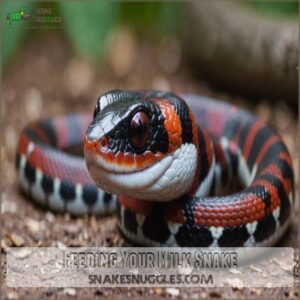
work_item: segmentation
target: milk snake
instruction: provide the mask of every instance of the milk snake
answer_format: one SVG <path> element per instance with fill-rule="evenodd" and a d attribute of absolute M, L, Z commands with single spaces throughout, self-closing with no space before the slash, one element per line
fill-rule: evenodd
<path fill-rule="evenodd" d="M 127 238 L 137 244 L 156 246 L 195 246 L 200 247 L 270 246 L 280 239 L 288 227 L 293 204 L 294 186 L 292 160 L 282 139 L 273 129 L 249 113 L 227 103 L 195 95 L 176 95 L 168 92 L 150 91 L 125 91 L 113 90 L 98 97 L 93 118 L 92 113 L 60 116 L 31 123 L 21 132 L 16 157 L 16 166 L 21 187 L 38 203 L 54 211 L 68 212 L 73 215 L 111 213 L 116 209 L 119 229 Z M 80 145 L 84 141 L 85 161 L 81 158 L 61 151 L 75 145 Z M 232 184 L 237 182 L 242 185 L 241 192 L 228 193 Z"/>

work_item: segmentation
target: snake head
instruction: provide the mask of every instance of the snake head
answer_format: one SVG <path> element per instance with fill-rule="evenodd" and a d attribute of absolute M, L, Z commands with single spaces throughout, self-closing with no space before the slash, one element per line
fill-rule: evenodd
<path fill-rule="evenodd" d="M 175 199 L 187 192 L 191 186 L 194 178 L 197 164 L 197 147 L 191 138 L 190 143 L 184 143 L 183 139 L 184 131 L 174 105 L 169 100 L 171 96 L 177 98 L 174 94 L 155 92 L 111 91 L 100 96 L 95 107 L 94 118 L 87 130 L 84 144 L 86 164 L 91 176 L 98 186 L 108 192 L 137 199 L 157 201 L 167 201 Z M 188 107 L 182 103 L 181 112 Z M 175 105 L 180 104 L 182 100 Z"/>

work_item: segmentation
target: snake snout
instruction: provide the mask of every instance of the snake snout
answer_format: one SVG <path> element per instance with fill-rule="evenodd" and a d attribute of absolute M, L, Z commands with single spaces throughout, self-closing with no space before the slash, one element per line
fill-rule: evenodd
<path fill-rule="evenodd" d="M 98 147 L 98 143 L 97 140 L 91 140 L 87 137 L 89 136 L 85 136 L 84 145 L 85 150 L 92 152 L 96 152 Z"/>
<path fill-rule="evenodd" d="M 96 154 L 103 153 L 104 153 L 108 150 L 109 144 L 107 137 L 103 136 L 99 139 L 96 139 L 90 140 L 86 135 L 84 143 L 85 150 Z"/>

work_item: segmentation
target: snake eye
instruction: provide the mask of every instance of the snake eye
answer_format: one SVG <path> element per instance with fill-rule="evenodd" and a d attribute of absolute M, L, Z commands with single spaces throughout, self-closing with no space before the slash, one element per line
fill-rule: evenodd
<path fill-rule="evenodd" d="M 130 125 L 129 136 L 129 140 L 132 147 L 137 150 L 143 148 L 146 144 L 149 137 L 149 118 L 148 116 L 145 112 L 142 111 L 138 112 L 132 117 Z"/>

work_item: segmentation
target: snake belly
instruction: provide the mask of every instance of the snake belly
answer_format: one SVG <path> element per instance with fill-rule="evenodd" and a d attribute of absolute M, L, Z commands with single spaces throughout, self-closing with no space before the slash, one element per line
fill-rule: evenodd
<path fill-rule="evenodd" d="M 16 167 L 21 188 L 36 202 L 54 211 L 67 212 L 73 215 L 93 214 L 100 215 L 116 211 L 119 229 L 125 237 L 137 244 L 156 246 L 228 247 L 247 246 L 273 246 L 285 233 L 291 217 L 294 194 L 294 178 L 291 158 L 285 145 L 280 136 L 269 126 L 249 113 L 224 102 L 195 95 L 180 95 L 187 109 L 183 112 L 180 101 L 176 102 L 173 94 L 158 92 L 133 92 L 125 94 L 119 91 L 113 91 L 105 94 L 105 105 L 112 105 L 118 118 L 126 118 L 120 113 L 126 102 L 110 103 L 109 99 L 117 99 L 134 95 L 135 101 L 141 98 L 157 108 L 152 108 L 158 116 L 155 120 L 151 117 L 151 126 L 160 126 L 160 135 L 155 134 L 160 145 L 145 140 L 148 148 L 145 155 L 135 154 L 134 166 L 139 165 L 141 173 L 149 170 L 154 161 L 157 167 L 169 158 L 169 153 L 189 153 L 176 161 L 186 166 L 185 171 L 174 173 L 176 169 L 164 173 L 159 180 L 162 186 L 169 180 L 175 182 L 174 186 L 161 196 L 158 186 L 149 189 L 159 201 L 149 201 L 146 194 L 139 199 L 141 182 L 134 177 L 135 172 L 129 172 L 128 178 L 134 178 L 137 188 L 128 195 L 122 195 L 121 189 L 115 188 L 118 195 L 106 192 L 96 186 L 82 158 L 63 152 L 70 147 L 82 144 L 87 128 L 91 128 L 92 115 L 88 114 L 66 115 L 31 123 L 21 132 L 16 157 Z M 126 164 L 132 163 L 132 157 L 112 152 L 101 158 L 101 163 L 113 154 L 116 162 L 120 162 L 121 171 L 127 168 Z M 240 192 L 223 196 L 225 189 L 238 180 L 244 187 Z M 181 189 L 189 189 L 186 193 L 171 201 L 165 201 L 167 196 L 177 192 Z M 195 155 L 191 146 L 197 144 L 197 166 L 190 166 L 189 156 Z M 194 171 L 192 183 L 186 186 L 182 183 L 188 175 L 189 170 Z M 103 125 L 101 129 L 120 134 L 113 128 L 114 124 Z M 130 151 L 122 142 L 111 147 L 122 147 L 123 151 Z M 100 184 L 106 190 L 110 190 L 107 181 L 102 182 L 100 177 Z M 115 163 L 111 178 L 115 178 L 115 170 L 119 165 Z M 132 140 L 139 148 L 141 140 Z M 180 126 L 180 136 L 174 134 Z M 181 151 L 174 149 L 180 144 Z M 177 121 L 168 122 L 171 117 Z M 124 182 L 127 177 L 121 177 Z"/>

